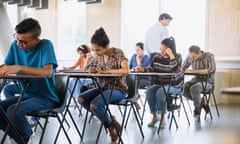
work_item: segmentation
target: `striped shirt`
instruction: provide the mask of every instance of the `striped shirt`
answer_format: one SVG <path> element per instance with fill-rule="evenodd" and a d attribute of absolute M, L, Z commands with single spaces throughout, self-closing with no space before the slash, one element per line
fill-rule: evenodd
<path fill-rule="evenodd" d="M 154 78 L 153 82 L 155 83 L 153 84 L 158 84 L 163 85 L 168 84 L 170 83 L 170 79 L 172 84 L 172 86 L 176 87 L 180 87 L 182 86 L 184 81 L 183 80 L 183 74 L 180 70 L 182 60 L 181 55 L 178 55 L 176 59 L 170 60 L 170 58 L 164 58 L 162 55 L 158 54 L 154 56 L 151 64 L 150 67 L 145 68 L 145 71 L 148 72 L 166 73 L 173 73 L 175 74 L 172 80 L 169 77 L 164 78 L 163 76 Z"/>
<path fill-rule="evenodd" d="M 207 69 L 209 74 L 210 74 L 209 77 L 208 82 L 213 84 L 214 82 L 214 76 L 216 69 L 216 65 L 215 61 L 214 56 L 212 53 L 208 52 L 203 52 L 202 50 L 202 55 L 200 59 L 197 60 L 193 60 L 189 57 L 187 57 L 182 66 L 184 71 L 191 66 L 193 70 Z M 199 77 L 194 77 L 197 79 L 199 79 Z"/>

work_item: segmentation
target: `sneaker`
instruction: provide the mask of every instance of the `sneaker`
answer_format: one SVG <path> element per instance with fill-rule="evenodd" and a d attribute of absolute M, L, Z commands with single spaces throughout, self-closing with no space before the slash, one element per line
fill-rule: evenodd
<path fill-rule="evenodd" d="M 167 106 L 168 111 L 173 111 L 179 109 L 180 109 L 180 105 L 175 104 L 171 104 Z"/>
<path fill-rule="evenodd" d="M 206 113 L 209 113 L 210 112 L 210 108 L 205 99 L 203 98 L 201 103 L 201 107 L 204 109 Z"/>
<path fill-rule="evenodd" d="M 35 117 L 31 117 L 28 121 L 31 127 L 33 127 L 37 126 L 38 122 L 37 124 L 37 119 Z"/>

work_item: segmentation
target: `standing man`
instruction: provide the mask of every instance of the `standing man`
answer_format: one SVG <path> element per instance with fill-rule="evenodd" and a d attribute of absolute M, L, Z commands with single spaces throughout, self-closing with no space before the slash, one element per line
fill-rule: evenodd
<path fill-rule="evenodd" d="M 14 120 L 13 121 L 13 126 L 17 129 L 21 136 L 24 140 L 24 143 L 30 143 L 35 142 L 32 129 L 25 116 L 30 112 L 49 109 L 55 107 L 59 100 L 57 95 L 56 90 L 54 75 L 54 71 L 57 66 L 57 63 L 52 43 L 48 40 L 39 38 L 41 33 L 41 28 L 39 22 L 31 18 L 27 18 L 20 22 L 15 28 L 16 33 L 14 35 L 15 40 L 13 42 L 5 59 L 5 65 L 0 67 L 0 76 L 6 76 L 9 74 L 15 74 L 19 73 L 29 75 L 42 76 L 45 78 L 36 78 L 28 80 L 29 86 L 20 104 Z M 15 108 L 18 97 L 12 97 L 0 102 L 0 104 L 6 113 L 9 118 L 10 118 Z M 20 139 L 10 128 L 7 134 L 19 144 L 23 144 Z M 2 116 L 0 114 L 0 129 L 5 130 L 8 124 L 4 121 Z"/>
<path fill-rule="evenodd" d="M 160 47 L 162 40 L 163 40 L 168 37 L 169 37 L 169 35 L 167 27 L 170 23 L 170 22 L 173 18 L 168 14 L 166 13 L 162 13 L 159 17 L 159 22 L 156 23 L 156 24 L 149 28 L 149 29 L 146 34 L 145 39 L 145 43 L 144 41 L 145 47 L 145 49 L 147 53 L 148 53 L 150 57 L 150 61 L 151 61 L 154 55 L 158 52 L 159 52 Z"/>
<path fill-rule="evenodd" d="M 209 75 L 208 79 L 204 85 L 206 84 L 206 89 L 209 90 L 213 88 L 214 84 L 214 76 L 216 68 L 216 66 L 214 56 L 212 53 L 201 51 L 200 47 L 194 45 L 189 48 L 189 55 L 186 59 L 182 66 L 183 70 L 183 71 L 193 73 L 204 73 Z M 183 95 L 188 98 L 192 100 L 193 100 L 194 106 L 195 107 L 194 112 L 194 116 L 199 117 L 201 112 L 201 108 L 203 107 L 207 113 L 209 112 L 209 108 L 205 100 L 202 100 L 200 93 L 203 92 L 203 86 L 201 82 L 201 80 L 199 76 L 195 76 L 194 78 L 184 84 L 184 88 Z M 190 67 L 191 65 L 192 69 L 186 69 Z"/>

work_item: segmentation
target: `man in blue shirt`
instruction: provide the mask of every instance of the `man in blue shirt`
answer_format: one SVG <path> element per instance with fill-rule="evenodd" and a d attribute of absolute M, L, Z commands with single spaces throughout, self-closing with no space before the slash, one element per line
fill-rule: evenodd
<path fill-rule="evenodd" d="M 59 101 L 57 96 L 55 83 L 54 76 L 54 70 L 57 66 L 57 63 L 52 43 L 48 40 L 44 39 L 39 39 L 41 32 L 41 28 L 38 22 L 32 18 L 28 18 L 19 23 L 15 28 L 16 32 L 14 36 L 16 40 L 13 42 L 5 59 L 5 65 L 0 67 L 0 76 L 6 76 L 9 74 L 22 74 L 40 76 L 47 77 L 45 78 L 36 78 L 28 80 L 29 86 L 20 105 L 15 118 L 13 122 L 14 127 L 18 130 L 20 134 L 23 138 L 26 143 L 30 141 L 32 137 L 31 136 L 33 133 L 30 125 L 25 117 L 30 112 L 49 109 L 54 107 Z M 15 108 L 18 97 L 13 97 L 1 102 L 0 103 L 9 118 Z M 17 143 L 21 143 L 20 138 L 16 136 L 14 132 L 10 129 L 8 133 L 9 136 L 14 139 Z M 7 125 L 0 114 L 0 129 L 5 130 Z"/>

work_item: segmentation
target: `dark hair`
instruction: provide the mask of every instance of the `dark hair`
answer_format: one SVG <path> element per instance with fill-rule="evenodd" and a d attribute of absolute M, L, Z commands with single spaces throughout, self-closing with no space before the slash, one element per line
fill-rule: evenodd
<path fill-rule="evenodd" d="M 172 20 L 173 18 L 167 13 L 162 13 L 161 15 L 160 13 L 159 20 L 167 19 Z"/>
<path fill-rule="evenodd" d="M 93 35 L 91 39 L 91 43 L 94 44 L 95 44 L 104 48 L 105 48 L 109 45 L 110 41 L 106 33 L 105 34 L 105 30 L 101 27 L 102 28 L 97 29 Z"/>
<path fill-rule="evenodd" d="M 84 45 L 80 45 L 77 49 L 77 51 L 81 51 L 85 54 L 89 53 L 90 51 L 89 47 L 88 46 L 83 44 Z"/>
<path fill-rule="evenodd" d="M 165 39 L 160 43 L 171 49 L 174 55 L 177 56 L 176 47 L 175 41 L 173 37 L 170 37 Z"/>
<path fill-rule="evenodd" d="M 190 45 L 189 52 L 192 53 L 192 52 L 198 54 L 202 51 L 201 50 L 200 47 L 196 45 L 192 45 L 191 47 Z"/>
<path fill-rule="evenodd" d="M 142 42 L 138 42 L 137 44 L 136 42 L 136 46 L 140 47 L 143 51 L 144 49 L 144 44 Z"/>
<path fill-rule="evenodd" d="M 17 33 L 22 34 L 28 33 L 32 33 L 32 38 L 36 38 L 40 36 L 41 32 L 41 28 L 38 21 L 32 18 L 28 18 L 26 19 L 25 19 L 22 21 L 17 25 L 16 24 L 15 30 Z"/>

